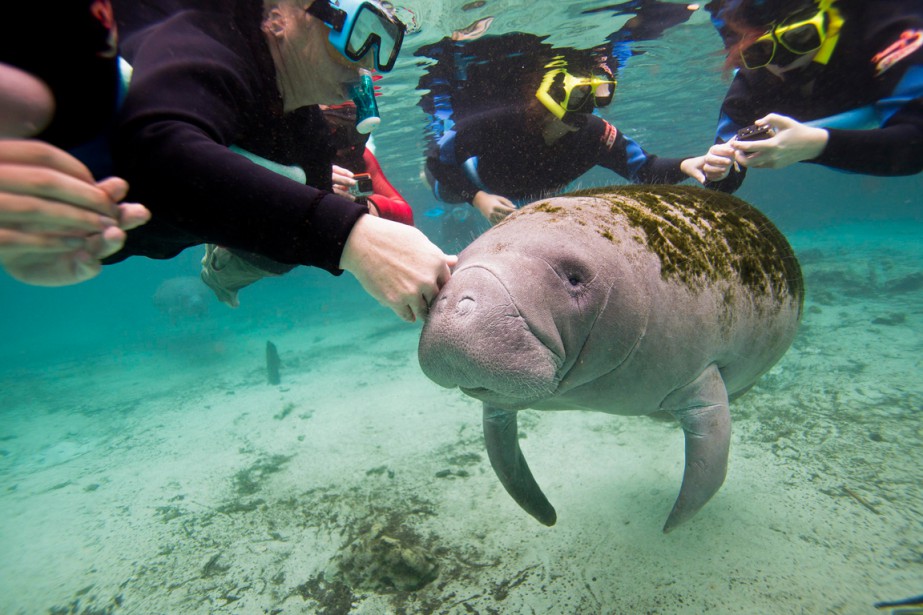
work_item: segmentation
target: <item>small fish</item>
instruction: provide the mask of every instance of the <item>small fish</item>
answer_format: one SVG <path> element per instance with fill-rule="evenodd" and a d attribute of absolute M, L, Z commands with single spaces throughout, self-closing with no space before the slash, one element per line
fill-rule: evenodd
<path fill-rule="evenodd" d="M 462 6 L 462 11 L 468 11 L 480 8 L 486 5 L 486 0 L 475 0 Z"/>
<path fill-rule="evenodd" d="M 437 218 L 442 216 L 447 212 L 441 207 L 437 206 L 427 210 L 424 215 L 430 218 Z"/>

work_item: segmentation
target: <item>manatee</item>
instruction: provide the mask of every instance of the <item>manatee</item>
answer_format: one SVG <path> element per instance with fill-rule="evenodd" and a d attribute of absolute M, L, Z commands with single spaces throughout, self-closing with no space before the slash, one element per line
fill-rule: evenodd
<path fill-rule="evenodd" d="M 177 324 L 183 318 L 199 318 L 207 316 L 210 292 L 198 276 L 180 276 L 164 280 L 157 288 L 152 298 L 152 302 L 159 311 L 168 316 L 173 324 Z"/>
<path fill-rule="evenodd" d="M 672 414 L 685 432 L 685 467 L 681 489 L 663 529 L 666 533 L 692 517 L 720 489 L 726 475 L 730 436 L 729 400 L 744 393 L 783 356 L 794 338 L 801 317 L 804 289 L 799 265 L 786 239 L 765 215 L 738 198 L 718 192 L 686 186 L 622 186 L 574 193 L 529 204 L 478 238 L 461 253 L 453 275 L 434 300 L 421 333 L 417 355 L 423 372 L 440 386 L 455 388 L 483 402 L 483 426 L 489 461 L 506 490 L 524 510 L 546 525 L 554 525 L 557 514 L 535 481 L 517 442 L 517 413 L 521 410 L 590 410 L 622 415 Z"/>

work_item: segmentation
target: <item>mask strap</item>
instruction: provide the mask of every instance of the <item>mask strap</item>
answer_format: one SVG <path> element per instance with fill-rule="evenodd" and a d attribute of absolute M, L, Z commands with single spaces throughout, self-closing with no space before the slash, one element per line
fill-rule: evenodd
<path fill-rule="evenodd" d="M 334 7 L 326 0 L 315 0 L 314 3 L 305 11 L 316 17 L 328 25 L 336 32 L 341 32 L 344 26 L 347 15 L 345 11 Z"/>
<path fill-rule="evenodd" d="M 844 20 L 839 11 L 831 5 L 828 9 L 829 21 L 826 38 L 814 57 L 813 62 L 823 65 L 827 64 L 838 42 L 839 36 Z"/>

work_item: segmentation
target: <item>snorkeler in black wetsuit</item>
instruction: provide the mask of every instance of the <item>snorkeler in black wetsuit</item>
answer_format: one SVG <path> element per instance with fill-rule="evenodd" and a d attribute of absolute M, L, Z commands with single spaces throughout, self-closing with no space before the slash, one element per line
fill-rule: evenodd
<path fill-rule="evenodd" d="M 684 178 L 670 169 L 672 162 L 649 155 L 636 143 L 600 117 L 588 113 L 581 116 L 576 126 L 570 127 L 556 140 L 549 142 L 544 136 L 539 123 L 547 120 L 535 118 L 535 111 L 519 107 L 502 109 L 462 120 L 427 158 L 427 169 L 437 181 L 435 189 L 440 199 L 449 202 L 471 201 L 479 190 L 485 190 L 520 200 L 560 191 L 568 184 L 595 166 L 604 166 L 635 183 L 674 183 Z"/>
<path fill-rule="evenodd" d="M 735 0 L 709 3 L 708 7 L 729 48 L 730 58 L 742 64 L 723 102 L 715 144 L 700 167 L 710 186 L 731 193 L 742 184 L 747 167 L 781 167 L 799 160 L 855 173 L 890 176 L 915 174 L 923 170 L 923 2 L 919 0 L 884 0 L 876 2 L 857 0 L 787 0 L 783 1 Z M 757 121 L 772 126 L 775 136 L 768 140 L 746 143 L 731 140 L 738 130 Z"/>
<path fill-rule="evenodd" d="M 469 202 L 494 224 L 516 208 L 512 200 L 522 201 L 560 192 L 570 183 L 595 166 L 607 167 L 633 183 L 675 183 L 684 179 L 677 160 L 660 159 L 652 156 L 606 121 L 592 113 L 595 108 L 610 104 L 616 82 L 604 64 L 580 68 L 578 77 L 571 74 L 568 62 L 563 56 L 555 56 L 537 75 L 542 81 L 537 89 L 531 84 L 531 95 L 513 105 L 506 104 L 458 119 L 431 147 L 427 157 L 426 172 L 437 198 L 446 202 Z"/>

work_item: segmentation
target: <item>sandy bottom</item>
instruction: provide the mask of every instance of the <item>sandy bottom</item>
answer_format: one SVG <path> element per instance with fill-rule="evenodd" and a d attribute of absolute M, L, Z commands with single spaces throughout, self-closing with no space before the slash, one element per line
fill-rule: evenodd
<path fill-rule="evenodd" d="M 806 275 L 809 293 L 802 329 L 792 349 L 758 386 L 731 406 L 735 422 L 729 473 L 723 488 L 695 519 L 667 536 L 660 530 L 681 484 L 683 435 L 673 422 L 575 412 L 522 414 L 523 450 L 559 517 L 556 527 L 544 528 L 516 506 L 493 475 L 483 450 L 479 404 L 428 382 L 416 364 L 417 327 L 405 325 L 373 305 L 346 312 L 322 326 L 202 339 L 190 354 L 179 331 L 154 348 L 4 375 L 4 403 L 0 445 L 0 613 L 370 613 L 874 613 L 873 602 L 923 594 L 923 253 L 915 238 L 868 244 L 842 230 L 792 236 Z M 267 385 L 262 354 L 270 336 L 282 354 L 282 385 Z"/>

